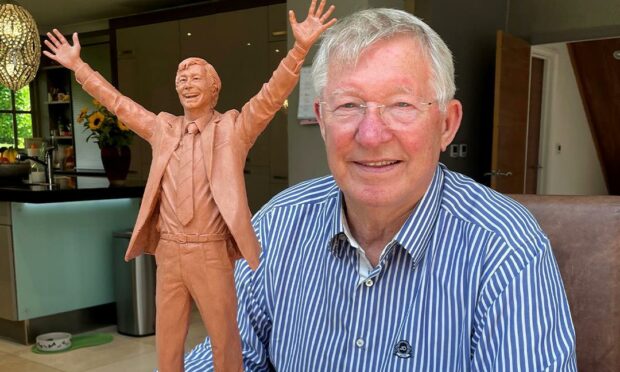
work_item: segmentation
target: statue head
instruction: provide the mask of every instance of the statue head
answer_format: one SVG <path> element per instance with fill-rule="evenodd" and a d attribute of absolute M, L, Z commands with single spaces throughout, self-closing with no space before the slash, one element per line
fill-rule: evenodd
<path fill-rule="evenodd" d="M 179 64 L 175 81 L 175 86 L 181 104 L 186 111 L 200 109 L 213 109 L 216 105 L 221 87 L 221 82 L 219 77 L 213 66 L 203 59 L 195 57 L 191 57 L 184 60 Z"/>

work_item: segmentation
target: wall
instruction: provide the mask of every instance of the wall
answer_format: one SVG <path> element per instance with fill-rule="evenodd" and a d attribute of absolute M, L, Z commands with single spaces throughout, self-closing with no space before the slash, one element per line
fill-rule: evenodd
<path fill-rule="evenodd" d="M 580 0 L 547 1 L 533 0 L 510 0 L 507 27 L 507 31 L 515 35 L 528 40 L 533 44 L 601 38 L 620 35 L 620 2 L 616 0 L 590 0 L 586 1 Z"/>
<path fill-rule="evenodd" d="M 601 168 L 597 155 L 571 63 L 565 43 L 557 43 L 532 47 L 533 55 L 541 55 L 546 57 L 548 66 L 545 70 L 545 77 L 544 88 L 548 93 L 543 100 L 542 134 L 540 152 L 540 163 L 542 167 L 539 174 L 538 193 L 543 194 L 576 195 L 585 195 L 608 194 Z"/>

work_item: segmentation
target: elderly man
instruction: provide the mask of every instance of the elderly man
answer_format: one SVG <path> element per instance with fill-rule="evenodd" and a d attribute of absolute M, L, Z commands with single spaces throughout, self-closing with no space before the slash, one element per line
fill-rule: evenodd
<path fill-rule="evenodd" d="M 145 252 L 156 255 L 157 265 L 156 308 L 156 339 L 159 369 L 164 372 L 183 371 L 184 342 L 188 329 L 191 298 L 196 302 L 213 344 L 215 371 L 222 372 L 243 370 L 240 339 L 236 318 L 237 313 L 233 272 L 233 262 L 242 255 L 251 269 L 257 269 L 260 247 L 252 229 L 244 182 L 243 169 L 247 153 L 258 136 L 266 127 L 298 81 L 300 67 L 308 50 L 326 28 L 336 22 L 329 18 L 335 7 L 325 8 L 325 1 L 312 0 L 306 20 L 298 24 L 293 11 L 288 14 L 295 41 L 294 47 L 282 61 L 270 80 L 240 111 L 231 110 L 222 114 L 214 110 L 221 84 L 215 69 L 202 58 L 188 58 L 180 63 L 175 80 L 176 90 L 184 112 L 182 117 L 163 112 L 159 114 L 150 112 L 120 93 L 80 58 L 80 46 L 77 34 L 73 34 L 73 46 L 57 30 L 47 34 L 45 55 L 73 71 L 85 90 L 98 100 L 152 146 L 153 159 L 142 203 L 126 255 L 127 261 Z"/>
<path fill-rule="evenodd" d="M 326 32 L 312 69 L 317 96 L 315 108 L 332 176 L 311 180 L 288 189 L 268 203 L 252 220 L 263 249 L 261 263 L 255 273 L 244 262 L 237 263 L 236 278 L 240 305 L 238 313 L 246 371 L 448 371 L 575 370 L 575 336 L 565 292 L 549 241 L 525 207 L 439 164 L 439 155 L 451 142 L 461 122 L 462 104 L 454 98 L 454 69 L 450 51 L 437 34 L 417 18 L 403 11 L 375 8 L 350 15 Z M 188 371 L 208 370 L 211 360 L 209 339 L 186 356 Z"/>

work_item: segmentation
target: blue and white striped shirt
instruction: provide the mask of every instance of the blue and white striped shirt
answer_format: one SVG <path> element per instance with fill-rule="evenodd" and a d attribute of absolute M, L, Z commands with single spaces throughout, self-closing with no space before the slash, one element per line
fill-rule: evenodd
<path fill-rule="evenodd" d="M 259 269 L 253 273 L 244 261 L 238 261 L 235 274 L 239 305 L 238 321 L 243 343 L 245 371 L 387 371 L 576 371 L 575 336 L 568 304 L 557 265 L 547 238 L 529 212 L 516 202 L 439 165 L 427 192 L 381 256 L 378 266 L 372 269 L 366 281 L 359 281 L 358 264 L 359 256 L 350 245 L 343 231 L 341 193 L 331 176 L 312 180 L 290 188 L 274 198 L 254 217 L 253 222 L 263 249 Z M 186 371 L 212 371 L 209 339 L 186 355 Z"/>

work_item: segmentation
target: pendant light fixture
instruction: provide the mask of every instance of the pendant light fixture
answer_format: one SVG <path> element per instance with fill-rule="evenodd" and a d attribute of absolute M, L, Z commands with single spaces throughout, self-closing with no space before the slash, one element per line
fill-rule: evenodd
<path fill-rule="evenodd" d="M 29 83 L 35 76 L 39 67 L 41 50 L 40 39 L 37 27 L 35 21 L 28 11 L 19 5 L 12 1 L 5 1 L 0 4 L 0 84 L 16 91 Z"/>

